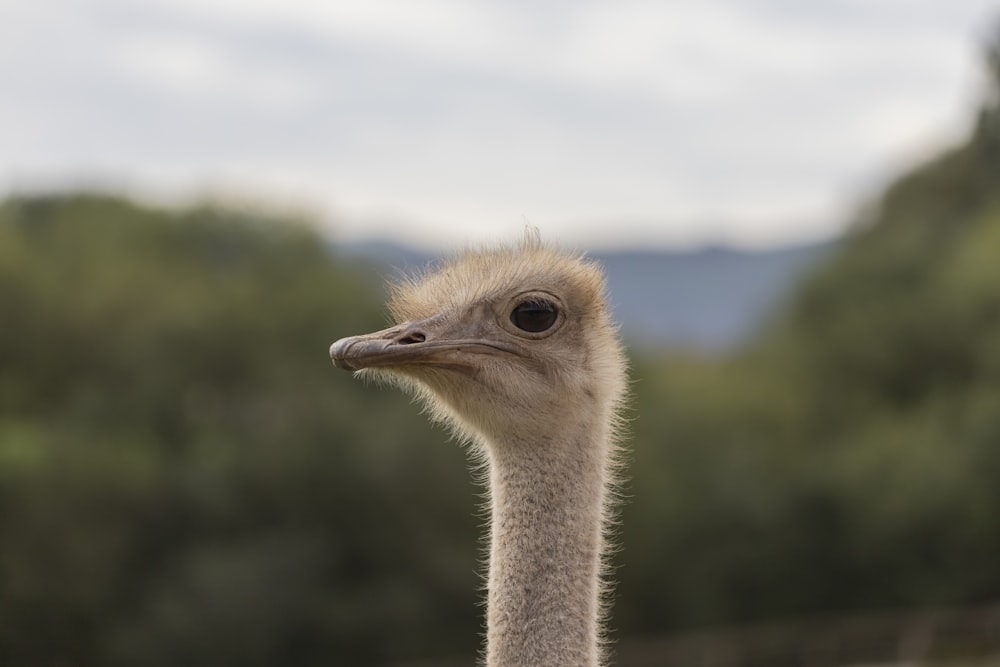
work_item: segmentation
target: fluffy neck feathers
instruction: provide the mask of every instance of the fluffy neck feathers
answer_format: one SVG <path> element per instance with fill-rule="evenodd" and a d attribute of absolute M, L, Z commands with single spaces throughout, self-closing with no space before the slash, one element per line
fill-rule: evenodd
<path fill-rule="evenodd" d="M 601 581 L 603 542 L 602 529 L 609 483 L 611 454 L 606 428 L 589 420 L 557 435 L 551 433 L 535 439 L 487 443 L 492 513 L 488 605 L 487 667 L 510 667 L 528 665 L 539 667 L 573 666 L 592 667 L 600 663 Z"/>

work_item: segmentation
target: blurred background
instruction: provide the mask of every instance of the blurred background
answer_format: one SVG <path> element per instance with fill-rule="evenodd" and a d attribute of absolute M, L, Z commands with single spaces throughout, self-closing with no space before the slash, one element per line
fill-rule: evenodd
<path fill-rule="evenodd" d="M 553 243 L 586 251 L 606 264 L 612 301 L 632 358 L 631 465 L 619 532 L 613 624 L 619 666 L 1000 665 L 1000 103 L 1000 8 L 988 2 L 683 1 L 674 3 L 337 2 L 56 0 L 0 7 L 0 666 L 472 665 L 481 639 L 478 495 L 463 450 L 398 393 L 365 386 L 329 365 L 330 342 L 384 325 L 384 282 L 466 243 L 515 239 L 528 224 Z"/>

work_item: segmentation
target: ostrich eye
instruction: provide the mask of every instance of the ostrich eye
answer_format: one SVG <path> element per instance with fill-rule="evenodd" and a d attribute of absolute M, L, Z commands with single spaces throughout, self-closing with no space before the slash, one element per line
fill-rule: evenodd
<path fill-rule="evenodd" d="M 530 300 L 522 303 L 515 307 L 510 315 L 510 320 L 517 328 L 530 333 L 539 333 L 547 330 L 555 324 L 558 316 L 558 309 L 553 303 L 543 300 Z"/>

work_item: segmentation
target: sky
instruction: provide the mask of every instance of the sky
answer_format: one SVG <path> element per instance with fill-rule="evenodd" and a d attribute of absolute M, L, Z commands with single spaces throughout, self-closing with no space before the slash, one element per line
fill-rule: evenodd
<path fill-rule="evenodd" d="M 983 0 L 722 0 L 620 1 L 434 0 L 3 0 L 0 4 L 0 195 L 79 188 L 109 189 L 158 202 L 237 201 L 308 215 L 338 240 L 391 239 L 430 248 L 511 237 L 530 224 L 548 238 L 586 248 L 732 246 L 758 248 L 813 241 L 836 236 L 893 175 L 964 137 L 983 91 L 981 52 L 1000 16 L 1000 4 Z"/>

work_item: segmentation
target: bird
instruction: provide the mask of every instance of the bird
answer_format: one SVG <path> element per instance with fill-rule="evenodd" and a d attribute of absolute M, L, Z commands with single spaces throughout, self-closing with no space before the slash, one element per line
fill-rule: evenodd
<path fill-rule="evenodd" d="M 475 467 L 484 471 L 489 522 L 484 662 L 489 667 L 598 667 L 607 663 L 609 647 L 605 626 L 611 586 L 607 558 L 610 531 L 619 494 L 624 445 L 622 412 L 627 398 L 627 356 L 610 312 L 603 269 L 596 262 L 546 244 L 531 230 L 514 243 L 470 248 L 390 287 L 389 310 L 395 323 L 382 331 L 339 339 L 329 347 L 334 365 L 360 376 L 396 384 L 422 400 L 432 420 L 446 424 L 469 448 Z"/>

